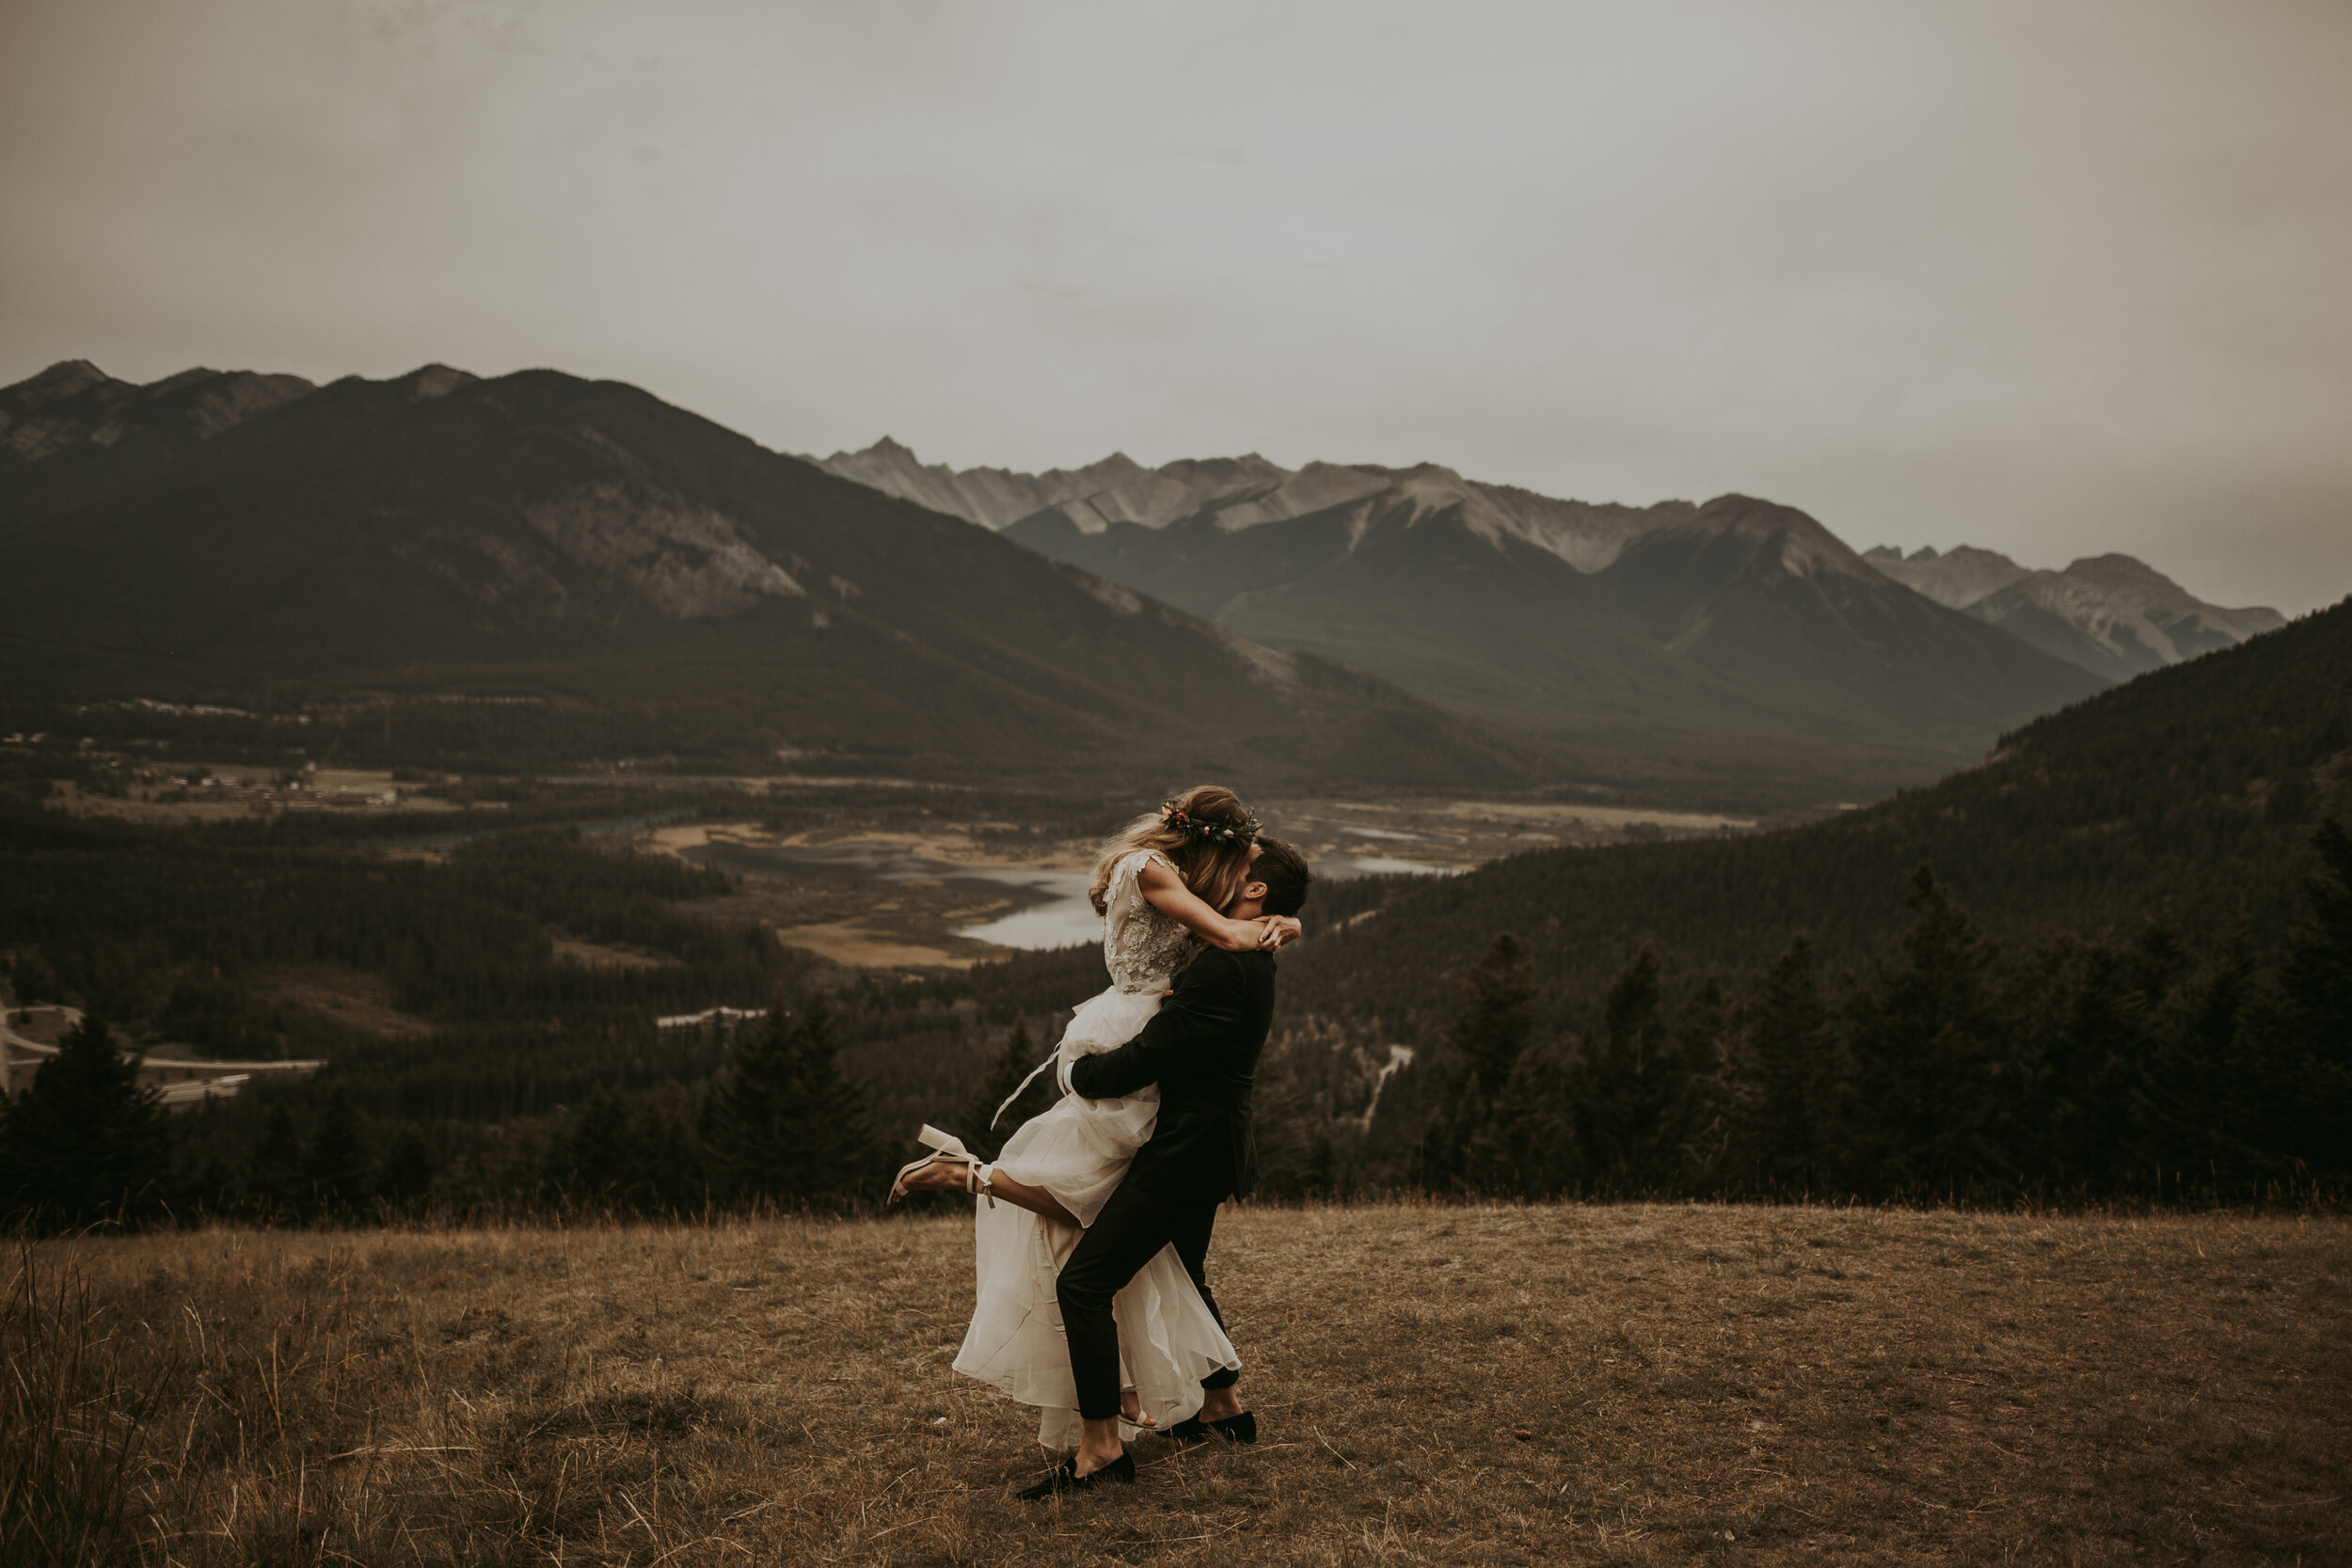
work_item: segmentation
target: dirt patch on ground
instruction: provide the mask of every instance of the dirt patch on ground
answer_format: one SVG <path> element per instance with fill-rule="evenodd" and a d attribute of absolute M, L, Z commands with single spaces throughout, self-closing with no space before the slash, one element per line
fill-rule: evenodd
<path fill-rule="evenodd" d="M 927 859 L 956 865 L 1048 870 L 1085 870 L 1092 864 L 1093 845 L 1069 841 L 1023 841 L 977 837 L 953 828 L 924 833 L 875 831 L 853 824 L 782 834 L 771 833 L 750 822 L 680 824 L 646 831 L 640 843 L 654 851 L 687 858 L 685 853 L 718 842 L 755 848 L 781 848 L 860 845 L 890 846 Z M 1007 826 L 999 823 L 974 822 L 976 832 Z"/>
<path fill-rule="evenodd" d="M 389 982 L 380 975 L 335 966 L 274 966 L 257 975 L 254 989 L 272 1000 L 322 1014 L 345 1027 L 374 1035 L 400 1037 L 414 1037 L 431 1034 L 435 1027 L 428 1021 L 395 1007 Z"/>
<path fill-rule="evenodd" d="M 1683 837 L 1751 830 L 1755 820 L 1712 814 L 1566 803 L 1460 800 L 1343 801 L 1308 800 L 1267 802 L 1260 811 L 1269 832 L 1298 843 L 1311 858 L 1335 855 L 1356 858 L 1385 856 L 1452 869 L 1467 869 L 1498 857 L 1531 849 L 1572 846 L 1597 846 L 1664 837 Z"/>
<path fill-rule="evenodd" d="M 664 956 L 588 942 L 555 934 L 551 939 L 557 960 L 591 967 L 638 970 L 660 968 L 676 961 Z"/>
<path fill-rule="evenodd" d="M 776 934 L 784 943 L 812 951 L 844 965 L 865 968 L 931 968 L 968 969 L 983 956 L 1004 956 L 1005 949 L 987 946 L 982 954 L 957 954 L 942 948 L 916 944 L 890 932 L 873 929 L 860 920 L 779 928 Z"/>

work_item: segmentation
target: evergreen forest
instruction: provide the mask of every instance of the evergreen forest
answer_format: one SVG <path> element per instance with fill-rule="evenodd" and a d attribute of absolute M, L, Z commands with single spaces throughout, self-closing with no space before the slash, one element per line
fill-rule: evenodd
<path fill-rule="evenodd" d="M 1518 855 L 1455 879 L 1377 879 L 1319 888 L 1307 910 L 1311 939 L 1282 958 L 1282 999 L 1257 1094 L 1267 1196 L 1381 1193 L 2015 1203 L 2338 1203 L 2352 1174 L 2352 604 L 2224 652 L 2147 676 L 2014 733 L 1983 766 L 1869 807 L 1774 832 Z M 567 1211 L 689 1214 L 741 1206 L 869 1207 L 926 1119 L 989 1149 L 1044 1100 L 1037 1085 L 992 1129 L 990 1117 L 1104 975 L 1091 949 L 1017 955 L 958 974 L 850 970 L 781 943 L 755 923 L 719 912 L 733 879 L 562 824 L 528 799 L 443 816 L 458 826 L 432 854 L 406 854 L 316 821 L 167 828 L 57 812 L 43 780 L 20 775 L 0 788 L 0 975 L 14 1006 L 68 1003 L 87 1015 L 56 1054 L 20 1079 L 0 1120 L 0 1198 L 17 1224 L 50 1228 L 229 1214 L 282 1223 Z M 325 1069 L 167 1117 L 122 1054 L 163 1044 L 230 1059 L 324 1058 Z M 377 1029 L 303 1004 L 281 982 L 312 970 L 364 978 L 403 1027 Z M 1107 824 L 1100 800 L 990 800 L 997 816 Z M 560 938 L 648 956 L 626 967 L 566 962 Z M 720 1006 L 760 1016 L 666 1031 L 655 1020 Z"/>

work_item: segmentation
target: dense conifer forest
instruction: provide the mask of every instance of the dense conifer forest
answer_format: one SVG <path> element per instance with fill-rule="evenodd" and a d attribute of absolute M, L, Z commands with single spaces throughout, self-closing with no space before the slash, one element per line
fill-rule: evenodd
<path fill-rule="evenodd" d="M 1610 985 L 1644 945 L 1655 948 L 1677 992 L 1708 977 L 1740 986 L 1802 933 L 1832 971 L 1878 956 L 1904 925 L 1912 872 L 1927 863 L 1992 935 L 2009 943 L 2065 936 L 2126 942 L 2159 917 L 2201 947 L 2242 930 L 2254 942 L 2274 942 L 2295 915 L 2311 835 L 2324 816 L 2352 814 L 2352 601 L 2230 650 L 2147 675 L 2010 734 L 1986 764 L 1875 805 L 1787 832 L 1583 851 L 1533 851 L 1441 882 L 1397 879 L 1339 885 L 1317 894 L 1318 924 L 1337 936 L 1308 947 L 1285 972 L 1287 1006 L 1379 1019 L 1384 1032 L 1406 1044 L 1434 1041 L 1451 1017 L 1451 994 L 1424 982 L 1432 969 L 1462 974 L 1499 931 L 1513 931 L 1528 943 L 1542 1030 L 1591 1030 Z"/>
<path fill-rule="evenodd" d="M 1778 833 L 1519 855 L 1455 879 L 1333 884 L 1310 902 L 1311 941 L 1283 958 L 1281 1012 L 1258 1094 L 1268 1192 L 1276 1196 L 1385 1191 L 2063 1202 L 2337 1201 L 2352 1166 L 2352 619 L 2344 605 L 2233 650 L 2149 676 L 2013 735 L 1985 766 L 1865 810 Z M 0 974 L 17 1005 L 67 1001 L 90 1015 L 63 1051 L 24 1080 L 0 1122 L 0 1193 L 18 1223 L 57 1226 L 227 1213 L 283 1221 L 545 1209 L 697 1213 L 714 1206 L 870 1204 L 917 1121 L 947 1124 L 985 1149 L 1044 1101 L 1039 1085 L 993 1131 L 988 1118 L 1103 974 L 1091 949 L 1029 954 L 928 978 L 842 969 L 715 910 L 731 879 L 556 825 L 528 792 L 501 805 L 502 831 L 454 834 L 431 855 L 398 854 L 331 819 L 171 829 L 60 814 L 26 777 L 0 790 Z M 117 1058 L 126 1041 L 235 1057 L 326 1059 L 325 1069 L 167 1117 Z M 278 978 L 309 966 L 368 979 L 404 1027 L 364 1028 L 289 1000 Z M 659 1031 L 655 1019 L 721 1006 L 766 1011 L 749 1022 Z M 628 966 L 564 962 L 557 936 L 645 956 Z M 1093 823 L 1105 808 L 1089 800 L 1051 808 Z"/>

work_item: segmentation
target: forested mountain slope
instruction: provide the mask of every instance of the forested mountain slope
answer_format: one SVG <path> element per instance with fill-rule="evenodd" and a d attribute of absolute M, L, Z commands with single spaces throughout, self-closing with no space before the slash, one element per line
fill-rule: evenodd
<path fill-rule="evenodd" d="M 2352 600 L 2237 646 L 2147 675 L 2012 733 L 1993 760 L 1928 787 L 1810 826 L 1748 837 L 1528 853 L 1445 880 L 1342 884 L 1317 892 L 1311 940 L 1284 961 L 1286 1007 L 1378 1021 L 1391 1037 L 1425 1041 L 1448 1025 L 1459 1003 L 1438 975 L 1463 973 L 1499 932 L 1516 932 L 1527 944 L 1546 1020 L 1552 1028 L 1589 1026 L 1610 983 L 1646 944 L 1684 986 L 1708 974 L 1740 985 L 1803 933 L 1834 966 L 1877 953 L 1902 926 L 1910 875 L 1925 862 L 1994 937 L 2020 939 L 2061 932 L 2130 937 L 2160 914 L 2208 943 L 2240 928 L 2263 942 L 2288 919 L 2312 832 L 2324 812 L 2352 813 Z"/>
<path fill-rule="evenodd" d="M 289 703 L 348 696 L 530 693 L 506 727 L 512 746 L 603 757 L 665 751 L 940 772 L 982 768 L 1048 777 L 1065 769 L 1454 785 L 1522 776 L 1511 748 L 1380 681 L 1307 655 L 1271 650 L 952 518 L 831 476 L 626 386 L 535 371 L 485 381 L 439 366 L 381 383 L 352 377 L 312 391 L 292 378 L 191 376 L 140 389 L 70 364 L 0 394 L 9 457 L 0 464 L 0 577 L 11 589 L 0 662 L 11 701 L 161 697 Z"/>

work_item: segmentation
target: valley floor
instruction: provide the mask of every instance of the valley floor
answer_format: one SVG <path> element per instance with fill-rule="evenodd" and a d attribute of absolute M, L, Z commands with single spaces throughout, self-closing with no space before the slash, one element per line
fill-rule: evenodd
<path fill-rule="evenodd" d="M 1027 1413 L 947 1370 L 971 1302 L 969 1222 L 958 1213 L 884 1222 L 315 1234 L 229 1230 L 46 1244 L 26 1251 L 4 1321 L 10 1421 L 0 1421 L 0 1468 L 56 1462 L 45 1493 L 64 1513 L 109 1444 L 131 1446 L 124 1536 L 90 1561 L 810 1562 L 2342 1562 L 2352 1560 L 2352 1226 L 2339 1219 L 2033 1217 L 1806 1209 L 1403 1206 L 1227 1212 L 1211 1261 L 1263 1426 L 1258 1448 L 1186 1452 L 1143 1438 L 1135 1489 L 1052 1507 L 1009 1497 L 1043 1463 Z M 0 1507 L 0 1556 L 23 1562 L 29 1506 L 23 1489 Z M 99 1333 L 77 1352 L 58 1332 L 87 1319 Z"/>

